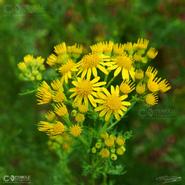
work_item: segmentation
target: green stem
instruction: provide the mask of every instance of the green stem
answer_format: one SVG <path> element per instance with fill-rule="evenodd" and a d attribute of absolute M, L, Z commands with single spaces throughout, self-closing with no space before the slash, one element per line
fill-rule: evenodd
<path fill-rule="evenodd" d="M 108 88 L 114 80 L 115 79 L 115 75 L 109 82 L 106 86 L 106 88 Z"/>

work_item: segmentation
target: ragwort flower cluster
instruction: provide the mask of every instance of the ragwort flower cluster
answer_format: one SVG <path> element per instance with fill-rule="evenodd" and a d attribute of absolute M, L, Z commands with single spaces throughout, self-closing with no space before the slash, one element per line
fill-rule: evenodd
<path fill-rule="evenodd" d="M 119 155 L 123 155 L 125 151 L 125 140 L 121 135 L 116 136 L 110 132 L 115 129 L 115 125 L 118 124 L 132 106 L 137 102 L 144 102 L 147 106 L 152 106 L 158 103 L 158 94 L 167 92 L 171 87 L 167 80 L 157 76 L 159 71 L 150 65 L 151 61 L 156 57 L 158 53 L 156 49 L 149 46 L 149 41 L 140 37 L 135 43 L 128 42 L 124 44 L 110 42 L 102 42 L 92 45 L 88 50 L 77 44 L 69 46 L 64 42 L 55 46 L 52 54 L 48 57 L 44 66 L 42 57 L 34 59 L 31 55 L 25 57 L 23 62 L 18 64 L 19 69 L 22 71 L 21 75 L 26 77 L 23 79 L 39 80 L 43 79 L 38 88 L 36 93 L 37 99 L 39 105 L 45 105 L 46 110 L 44 114 L 44 119 L 38 123 L 38 130 L 47 134 L 51 139 L 59 137 L 58 143 L 64 144 L 65 139 L 61 139 L 62 137 L 66 138 L 70 138 L 75 141 L 75 137 L 83 140 L 83 134 L 94 130 L 95 133 L 94 137 L 98 140 L 96 144 L 89 143 L 90 148 L 92 148 L 92 153 L 100 155 L 103 158 L 110 158 L 115 161 Z M 46 71 L 52 69 L 57 74 L 55 80 L 46 80 L 47 78 L 39 76 L 40 72 L 45 69 Z M 68 142 L 66 146 L 71 145 L 75 142 Z M 106 134 L 102 135 L 102 128 Z M 30 70 L 33 73 L 30 75 Z"/>

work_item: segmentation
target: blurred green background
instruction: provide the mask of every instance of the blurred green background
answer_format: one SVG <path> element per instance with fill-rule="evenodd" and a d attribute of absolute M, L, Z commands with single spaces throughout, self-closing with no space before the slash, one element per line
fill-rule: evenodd
<path fill-rule="evenodd" d="M 58 160 L 57 156 L 49 151 L 47 145 L 47 137 L 43 134 L 37 131 L 36 124 L 39 119 L 38 108 L 34 95 L 20 96 L 19 93 L 25 88 L 25 84 L 18 79 L 17 63 L 28 53 L 35 55 L 41 55 L 46 58 L 51 52 L 54 45 L 62 41 L 66 41 L 69 45 L 76 42 L 83 44 L 91 44 L 97 41 L 112 40 L 116 42 L 136 41 L 138 37 L 143 37 L 149 39 L 152 46 L 156 47 L 159 51 L 157 58 L 153 61 L 153 65 L 159 69 L 160 74 L 170 80 L 173 88 L 167 95 L 160 97 L 160 104 L 151 109 L 146 109 L 141 105 L 137 106 L 129 113 L 127 119 L 119 128 L 125 130 L 133 130 L 134 135 L 127 145 L 127 151 L 124 157 L 123 162 L 126 166 L 127 173 L 125 175 L 112 177 L 116 184 L 121 185 L 137 185 L 162 184 L 157 178 L 163 176 L 172 176 L 181 177 L 180 182 L 173 182 L 173 184 L 180 185 L 185 184 L 185 180 L 183 174 L 185 174 L 185 144 L 185 129 L 184 125 L 185 121 L 185 88 L 184 84 L 185 76 L 185 0 L 101 0 L 42 0 L 38 1 L 34 0 L 0 0 L 0 73 L 1 77 L 0 86 L 0 174 L 0 184 L 3 184 L 2 177 L 5 175 L 30 175 L 32 184 L 37 185 L 43 184 L 48 185 L 56 184 L 53 179 L 58 178 L 59 184 L 64 184 L 60 178 L 60 167 L 57 166 Z M 76 178 L 76 184 L 83 184 L 83 181 L 79 182 L 77 175 Z"/>

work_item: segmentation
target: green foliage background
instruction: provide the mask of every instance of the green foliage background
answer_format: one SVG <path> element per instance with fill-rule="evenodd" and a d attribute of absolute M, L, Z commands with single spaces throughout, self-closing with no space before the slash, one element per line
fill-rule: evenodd
<path fill-rule="evenodd" d="M 41 55 L 46 58 L 52 50 L 53 46 L 61 41 L 65 41 L 70 44 L 77 42 L 83 44 L 91 44 L 97 41 L 112 40 L 119 42 L 132 41 L 136 41 L 138 37 L 148 38 L 151 44 L 159 50 L 159 54 L 153 64 L 158 68 L 160 73 L 170 81 L 173 87 L 171 91 L 164 96 L 160 97 L 160 104 L 151 109 L 147 110 L 142 106 L 136 106 L 130 113 L 119 129 L 128 130 L 132 129 L 134 135 L 127 145 L 127 150 L 123 162 L 126 166 L 127 173 L 122 176 L 115 176 L 111 177 L 116 184 L 121 185 L 136 185 L 161 184 L 155 178 L 162 176 L 175 176 L 183 178 L 178 182 L 174 182 L 174 184 L 183 185 L 184 181 L 185 149 L 184 145 L 185 141 L 185 110 L 184 103 L 185 89 L 184 85 L 185 73 L 185 0 L 101 0 L 42 0 L 38 1 L 34 0 L 0 0 L 0 73 L 1 77 L 0 86 L 0 142 L 0 178 L 7 174 L 10 175 L 30 175 L 32 184 L 37 185 L 66 184 L 68 183 L 63 181 L 63 168 L 58 162 L 57 156 L 49 151 L 47 145 L 47 138 L 44 134 L 37 132 L 36 125 L 39 119 L 39 112 L 34 95 L 24 96 L 18 95 L 25 88 L 25 84 L 18 79 L 17 63 L 28 53 L 36 55 Z M 74 163 L 70 165 L 73 171 L 71 175 L 76 183 L 74 184 L 86 184 L 86 179 L 81 177 Z M 3 183 L 1 178 L 0 183 Z"/>

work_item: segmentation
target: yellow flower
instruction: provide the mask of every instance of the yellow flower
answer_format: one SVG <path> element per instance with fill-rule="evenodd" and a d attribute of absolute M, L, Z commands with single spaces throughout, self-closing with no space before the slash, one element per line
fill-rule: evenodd
<path fill-rule="evenodd" d="M 110 135 L 109 137 L 104 140 L 106 141 L 104 141 L 106 146 L 111 147 L 114 145 L 115 138 L 113 137 L 115 136 Z"/>
<path fill-rule="evenodd" d="M 46 132 L 48 135 L 53 136 L 61 134 L 65 131 L 65 128 L 62 122 L 58 121 L 54 124 L 48 123 L 50 122 L 40 121 L 38 125 L 38 130 L 44 132 Z"/>
<path fill-rule="evenodd" d="M 148 58 L 153 59 L 157 56 L 158 52 L 155 48 L 150 48 L 147 52 L 147 54 L 146 54 Z"/>
<path fill-rule="evenodd" d="M 88 111 L 88 107 L 87 106 L 83 104 L 79 104 L 78 106 L 78 110 L 83 113 L 86 113 Z"/>
<path fill-rule="evenodd" d="M 162 93 L 166 92 L 171 89 L 171 87 L 169 83 L 165 78 L 164 80 L 162 80 L 159 84 L 159 88 Z"/>
<path fill-rule="evenodd" d="M 142 38 L 140 38 L 136 41 L 138 42 L 134 44 L 134 48 L 139 49 L 146 49 L 148 47 L 149 41 L 149 40 Z"/>
<path fill-rule="evenodd" d="M 101 133 L 100 137 L 101 135 L 101 138 L 106 139 L 109 137 L 108 133 L 106 132 L 102 132 L 104 133 Z"/>
<path fill-rule="evenodd" d="M 76 137 L 80 136 L 80 135 L 82 131 L 81 125 L 80 127 L 78 124 L 76 124 L 70 127 L 70 132 L 72 136 Z"/>
<path fill-rule="evenodd" d="M 62 76 L 61 79 L 62 84 L 63 82 L 68 83 L 68 79 L 71 79 L 72 77 L 72 73 L 75 71 L 77 71 L 76 65 L 71 59 L 67 61 L 68 62 L 64 64 L 59 68 L 59 72 L 60 72 Z"/>
<path fill-rule="evenodd" d="M 148 78 L 153 78 L 157 75 L 158 71 L 154 68 L 150 66 L 149 66 L 146 71 L 145 73 Z"/>
<path fill-rule="evenodd" d="M 132 64 L 133 64 L 133 62 L 132 58 L 128 56 L 125 54 L 118 56 L 114 59 L 113 58 L 112 66 L 109 67 L 108 70 L 115 70 L 114 73 L 114 77 L 118 76 L 121 71 L 122 73 L 122 78 L 125 79 L 129 79 L 129 75 L 130 77 L 131 75 L 132 79 L 135 79 L 135 73 L 134 68 Z"/>
<path fill-rule="evenodd" d="M 55 46 L 54 45 L 54 50 L 56 54 L 60 55 L 61 54 L 65 54 L 67 52 L 67 48 L 65 42 L 62 42 L 62 43 Z"/>
<path fill-rule="evenodd" d="M 117 155 L 115 154 L 111 154 L 111 159 L 113 160 L 117 160 Z"/>
<path fill-rule="evenodd" d="M 58 92 L 57 90 L 53 96 L 53 100 L 56 102 L 61 103 L 65 100 L 65 96 L 62 90 L 58 90 Z"/>
<path fill-rule="evenodd" d="M 119 155 L 123 155 L 124 154 L 126 150 L 124 146 L 123 147 L 119 147 L 116 151 L 117 154 Z"/>
<path fill-rule="evenodd" d="M 142 79 L 143 79 L 144 75 L 144 74 L 143 70 L 139 69 L 140 70 L 136 70 L 135 73 L 135 79 L 139 80 Z"/>
<path fill-rule="evenodd" d="M 75 45 L 69 46 L 67 47 L 67 51 L 68 53 L 80 55 L 82 53 L 83 49 L 83 47 L 77 44 L 73 44 Z"/>
<path fill-rule="evenodd" d="M 27 68 L 26 64 L 24 63 L 26 62 L 21 62 L 17 64 L 18 68 L 22 71 L 25 71 Z"/>
<path fill-rule="evenodd" d="M 52 91 L 49 85 L 44 81 L 43 81 L 37 91 L 37 94 L 36 95 L 38 99 L 37 98 L 38 104 L 45 104 L 49 103 L 52 99 Z"/>
<path fill-rule="evenodd" d="M 102 87 L 99 87 L 106 84 L 106 82 L 98 82 L 100 79 L 100 77 L 97 77 L 92 80 L 88 79 L 77 78 L 77 81 L 72 81 L 72 83 L 75 87 L 76 88 L 71 88 L 69 91 L 74 93 L 70 96 L 70 98 L 75 97 L 74 102 L 77 102 L 77 104 L 85 104 L 85 106 L 88 106 L 89 101 L 95 108 L 96 106 L 96 102 L 94 98 L 95 97 L 97 96 L 97 92 L 100 91 L 101 91 Z"/>
<path fill-rule="evenodd" d="M 110 152 L 109 151 L 107 148 L 103 148 L 102 150 L 101 148 L 100 154 L 102 158 L 108 158 L 110 156 Z"/>
<path fill-rule="evenodd" d="M 49 57 L 47 59 L 46 63 L 50 66 L 52 66 L 56 64 L 57 62 L 57 56 L 54 54 L 53 54 L 49 55 Z"/>
<path fill-rule="evenodd" d="M 135 53 L 133 57 L 134 61 L 139 62 L 141 62 L 143 59 L 142 55 L 138 53 Z"/>
<path fill-rule="evenodd" d="M 158 77 L 154 78 L 149 78 L 148 83 L 147 81 L 147 85 L 148 89 L 152 92 L 156 92 L 159 91 L 159 83 L 161 80 L 161 78 L 156 78 Z"/>
<path fill-rule="evenodd" d="M 113 47 L 113 53 L 116 55 L 122 55 L 124 52 L 124 45 L 120 44 L 114 44 Z"/>
<path fill-rule="evenodd" d="M 150 93 L 151 94 L 147 94 L 145 97 L 145 101 L 148 105 L 152 106 L 158 103 L 158 98 L 156 94 Z"/>
<path fill-rule="evenodd" d="M 128 80 L 125 80 L 121 83 L 120 87 L 120 91 L 125 94 L 129 94 L 131 92 L 135 89 L 135 86 L 133 82 Z"/>
<path fill-rule="evenodd" d="M 125 141 L 125 140 L 122 136 L 118 136 L 116 139 L 116 143 L 121 146 L 122 145 L 124 145 Z"/>
<path fill-rule="evenodd" d="M 112 50 L 114 43 L 111 41 L 107 42 L 100 42 L 94 45 L 90 46 L 91 50 L 94 55 L 94 53 L 97 54 L 103 54 L 101 53 L 109 54 L 113 51 Z"/>
<path fill-rule="evenodd" d="M 147 86 L 143 83 L 138 83 L 136 87 L 136 92 L 139 94 L 143 94 L 144 93 L 146 88 L 144 87 Z"/>
<path fill-rule="evenodd" d="M 53 121 L 55 118 L 56 117 L 54 112 L 53 111 L 49 111 L 45 114 L 45 118 L 49 121 Z"/>
<path fill-rule="evenodd" d="M 63 89 L 61 81 L 57 79 L 58 80 L 54 80 L 51 82 L 51 86 L 53 90 L 58 91 L 59 89 Z"/>
<path fill-rule="evenodd" d="M 123 45 L 124 46 L 124 50 L 128 52 L 128 53 L 132 53 L 134 49 L 134 44 L 133 46 L 132 42 L 128 42 Z"/>
<path fill-rule="evenodd" d="M 127 110 L 127 106 L 130 106 L 131 104 L 131 103 L 127 101 L 122 101 L 125 100 L 128 96 L 129 95 L 124 95 L 120 96 L 119 93 L 119 88 L 117 85 L 115 89 L 112 85 L 111 88 L 111 93 L 105 88 L 103 88 L 103 93 L 101 92 L 98 93 L 100 99 L 95 100 L 100 104 L 99 106 L 95 108 L 95 111 L 100 111 L 100 117 L 105 116 L 105 120 L 108 121 L 113 113 L 113 115 L 114 115 L 117 120 L 121 120 L 119 119 L 125 114 L 123 113 Z"/>
<path fill-rule="evenodd" d="M 79 113 L 77 113 L 75 117 L 75 120 L 78 122 L 83 122 L 85 120 L 85 116 L 83 114 Z"/>
<path fill-rule="evenodd" d="M 56 104 L 54 108 L 55 112 L 58 116 L 64 116 L 68 114 L 68 111 L 65 105 L 63 104 Z"/>
<path fill-rule="evenodd" d="M 81 74 L 81 77 L 84 78 L 86 74 L 87 76 L 87 78 L 90 79 L 92 74 L 93 74 L 94 77 L 96 77 L 98 76 L 97 69 L 98 69 L 103 72 L 103 73 L 107 75 L 108 73 L 107 69 L 104 67 L 107 65 L 111 65 L 111 63 L 110 62 L 106 62 L 104 61 L 109 61 L 110 59 L 106 57 L 101 56 L 96 54 L 87 54 L 89 55 L 85 55 L 77 65 L 78 65 L 79 69 L 79 71 L 77 75 Z"/>

